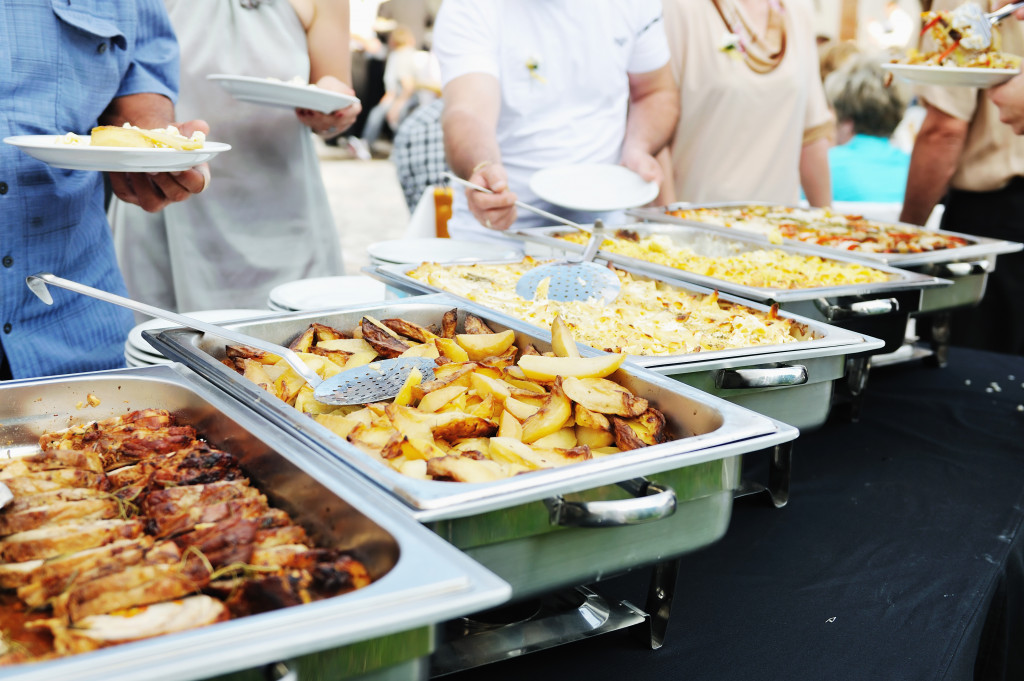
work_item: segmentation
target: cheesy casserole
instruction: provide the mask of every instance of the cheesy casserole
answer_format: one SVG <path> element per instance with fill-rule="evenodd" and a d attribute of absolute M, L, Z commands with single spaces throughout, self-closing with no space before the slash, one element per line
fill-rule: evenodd
<path fill-rule="evenodd" d="M 765 312 L 719 299 L 717 295 L 692 293 L 665 283 L 615 270 L 621 282 L 621 293 L 615 301 L 607 305 L 589 301 L 557 301 L 546 299 L 543 285 L 534 300 L 523 299 L 515 293 L 516 282 L 522 274 L 544 262 L 527 257 L 519 263 L 499 264 L 445 265 L 424 263 L 406 275 L 431 286 L 477 302 L 491 309 L 541 327 L 550 328 L 557 314 L 571 327 L 577 340 L 598 349 L 632 355 L 671 355 L 797 342 L 814 337 L 805 326 L 777 316 L 774 311 Z"/>
<path fill-rule="evenodd" d="M 889 274 L 864 265 L 787 252 L 777 249 L 758 249 L 723 255 L 703 255 L 688 247 L 676 245 L 668 235 L 657 234 L 640 237 L 637 233 L 629 230 L 618 230 L 613 238 L 604 240 L 600 248 L 605 252 L 618 254 L 705 276 L 754 287 L 777 289 L 801 289 L 881 282 L 888 280 Z M 577 232 L 558 235 L 559 239 L 578 244 L 585 244 L 589 236 Z"/>
<path fill-rule="evenodd" d="M 919 253 L 965 246 L 968 242 L 961 237 L 938 233 L 910 225 L 886 223 L 870 220 L 858 215 L 842 215 L 826 209 L 763 205 L 737 207 L 716 207 L 670 210 L 666 214 L 686 220 L 732 228 L 765 235 L 776 244 L 783 238 L 850 251 L 874 253 Z"/>

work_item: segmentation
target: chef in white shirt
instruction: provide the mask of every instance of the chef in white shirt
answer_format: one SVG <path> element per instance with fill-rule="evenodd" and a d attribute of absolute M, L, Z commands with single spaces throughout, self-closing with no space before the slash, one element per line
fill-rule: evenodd
<path fill-rule="evenodd" d="M 471 239 L 501 238 L 500 230 L 551 224 L 531 213 L 517 213 L 514 201 L 519 199 L 580 222 L 592 222 L 596 215 L 569 211 L 543 203 L 529 190 L 529 178 L 538 170 L 556 166 L 590 163 L 620 164 L 639 173 L 646 180 L 660 182 L 662 172 L 654 157 L 669 141 L 679 113 L 679 94 L 668 63 L 669 54 L 658 0 L 494 0 L 444 0 L 434 28 L 434 50 L 440 62 L 445 108 L 442 120 L 448 164 L 457 175 L 495 191 L 493 196 L 472 190 L 457 192 L 449 232 L 452 237 Z"/>

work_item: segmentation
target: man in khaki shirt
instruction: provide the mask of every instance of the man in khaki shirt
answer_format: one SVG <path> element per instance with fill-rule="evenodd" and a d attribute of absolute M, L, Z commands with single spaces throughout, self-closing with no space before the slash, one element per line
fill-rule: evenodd
<path fill-rule="evenodd" d="M 1024 140 L 1000 119 L 1000 111 L 984 90 L 959 87 L 921 86 L 915 91 L 927 111 L 913 150 L 901 218 L 905 222 L 923 225 L 937 202 L 945 203 L 941 229 L 1013 241 L 1024 240 Z M 951 324 L 951 344 L 1024 355 L 1024 314 L 1013 314 L 1024 299 L 1024 255 L 1019 253 L 999 257 L 997 270 L 990 275 L 984 299 L 979 306 L 954 311 Z M 1001 51 L 1024 56 L 1024 24 L 1009 18 L 1000 25 Z M 935 0 L 933 10 L 953 10 L 963 0 Z M 923 51 L 934 49 L 929 37 L 922 46 Z M 985 9 L 990 10 L 1003 3 L 998 0 Z"/>

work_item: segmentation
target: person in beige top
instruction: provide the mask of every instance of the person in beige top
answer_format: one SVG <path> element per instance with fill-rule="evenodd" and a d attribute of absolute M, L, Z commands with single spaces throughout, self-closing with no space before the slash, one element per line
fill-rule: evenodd
<path fill-rule="evenodd" d="M 663 190 L 662 199 L 696 202 L 737 201 L 743 200 L 794 204 L 799 200 L 801 186 L 811 205 L 824 206 L 832 202 L 827 154 L 834 125 L 820 79 L 812 9 L 808 0 L 664 0 L 664 20 L 671 53 L 670 64 L 680 86 L 681 112 L 671 147 L 671 183 Z"/>
<path fill-rule="evenodd" d="M 1024 139 L 1000 120 L 1000 110 L 984 90 L 960 87 L 920 86 L 914 89 L 926 112 L 912 152 L 901 221 L 923 225 L 937 202 L 945 203 L 940 229 L 1015 241 L 1024 240 Z M 951 344 L 1024 355 L 1024 315 L 1014 313 L 1024 298 L 1024 254 L 1000 255 L 997 270 L 989 275 L 985 296 L 979 306 L 954 311 L 949 329 Z M 998 26 L 1002 52 L 1024 56 L 1024 25 L 1011 17 Z M 935 0 L 932 10 L 954 10 L 963 0 Z M 928 36 L 922 40 L 922 52 L 934 50 L 934 42 Z M 994 1 L 986 6 L 986 12 L 1004 3 Z"/>

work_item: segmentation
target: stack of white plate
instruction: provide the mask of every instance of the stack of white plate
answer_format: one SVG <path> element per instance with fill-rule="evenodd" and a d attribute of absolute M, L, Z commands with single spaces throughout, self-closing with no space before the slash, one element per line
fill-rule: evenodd
<path fill-rule="evenodd" d="M 174 324 L 162 319 L 151 319 L 132 328 L 125 344 L 125 355 L 127 366 L 136 367 L 171 363 L 143 338 L 142 332 L 147 330 L 153 332 L 168 328 L 177 328 Z M 188 316 L 212 323 L 220 323 L 253 317 L 264 316 L 269 314 L 266 310 L 252 309 L 226 309 L 224 310 L 208 310 L 182 313 Z"/>
<path fill-rule="evenodd" d="M 370 263 L 374 265 L 403 264 L 418 264 L 422 262 L 467 262 L 514 259 L 520 257 L 520 251 L 516 246 L 485 242 L 444 238 L 420 238 L 384 241 L 371 244 L 367 247 Z"/>
<path fill-rule="evenodd" d="M 272 289 L 268 297 L 268 308 L 277 311 L 298 311 L 333 308 L 351 304 L 383 301 L 386 297 L 384 283 L 365 276 L 336 276 L 304 279 L 286 283 Z"/>

